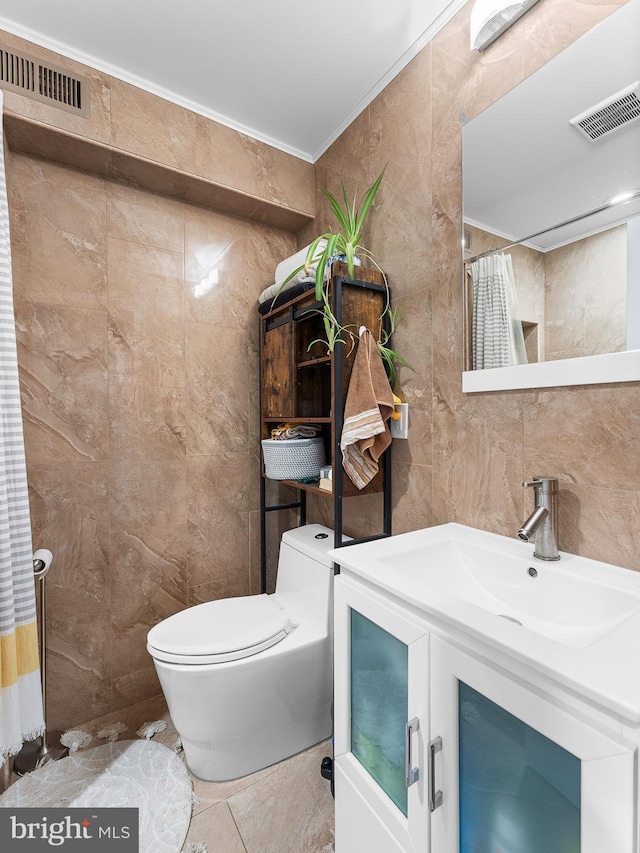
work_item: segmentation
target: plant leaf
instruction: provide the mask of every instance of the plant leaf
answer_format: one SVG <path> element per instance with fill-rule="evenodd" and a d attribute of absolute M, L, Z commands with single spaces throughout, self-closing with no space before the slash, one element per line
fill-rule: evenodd
<path fill-rule="evenodd" d="M 312 265 L 321 259 L 319 254 L 320 244 L 323 240 L 327 240 L 331 235 L 326 233 L 317 237 L 309 246 L 305 260 L 305 269 L 308 269 Z"/>
<path fill-rule="evenodd" d="M 306 268 L 306 263 L 293 270 L 281 284 L 273 298 L 272 305 L 271 307 L 273 308 L 275 302 L 285 287 L 287 283 L 293 279 L 296 275 Z"/>
<path fill-rule="evenodd" d="M 405 358 L 395 351 L 385 347 L 386 351 L 390 357 L 394 362 L 397 361 L 408 368 L 413 370 L 412 366 Z"/>
<path fill-rule="evenodd" d="M 413 371 L 412 365 L 403 357 L 398 353 L 385 345 L 386 341 L 382 343 L 378 341 L 378 349 L 381 357 L 385 363 L 390 384 L 393 389 L 398 377 L 395 363 L 398 362 Z"/>
<path fill-rule="evenodd" d="M 328 233 L 322 236 L 326 241 L 326 245 L 318 259 L 315 275 L 315 291 L 316 299 L 320 300 L 322 297 L 324 280 L 325 276 L 327 261 L 333 252 L 333 247 L 335 244 L 336 235 Z"/>
<path fill-rule="evenodd" d="M 357 231 L 361 231 L 363 225 L 375 198 L 386 169 L 386 164 L 382 171 L 376 180 L 367 191 L 364 198 L 361 210 L 358 216 L 355 226 Z"/>
<path fill-rule="evenodd" d="M 335 216 L 346 235 L 351 231 L 349 218 L 348 207 L 346 213 L 342 208 L 334 196 L 330 193 L 323 190 L 322 193 L 328 200 Z"/>
<path fill-rule="evenodd" d="M 343 196 L 349 227 L 348 232 L 345 230 L 345 235 L 349 240 L 353 240 L 356 232 L 355 225 L 356 220 L 355 201 L 355 196 L 353 202 L 350 202 L 344 182 L 342 182 L 342 188 Z"/>

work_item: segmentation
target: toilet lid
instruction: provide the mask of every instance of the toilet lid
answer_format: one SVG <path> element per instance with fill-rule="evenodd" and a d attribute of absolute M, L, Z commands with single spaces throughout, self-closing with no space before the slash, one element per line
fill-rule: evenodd
<path fill-rule="evenodd" d="M 149 651 L 154 658 L 168 662 L 197 664 L 226 662 L 250 656 L 278 643 L 290 632 L 293 626 L 285 611 L 272 596 L 264 594 L 225 599 L 208 602 L 188 608 L 166 619 L 151 629 L 147 637 Z"/>

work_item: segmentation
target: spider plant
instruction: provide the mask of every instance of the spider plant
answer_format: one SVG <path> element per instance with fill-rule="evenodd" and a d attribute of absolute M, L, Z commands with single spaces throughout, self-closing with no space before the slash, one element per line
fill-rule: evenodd
<path fill-rule="evenodd" d="M 288 277 L 282 282 L 274 301 L 288 282 L 302 271 L 307 272 L 315 266 L 315 297 L 321 304 L 320 312 L 323 316 L 326 338 L 323 342 L 331 353 L 337 342 L 348 343 L 345 337 L 350 339 L 352 350 L 357 340 L 355 333 L 345 326 L 340 326 L 333 313 L 327 291 L 324 285 L 327 270 L 332 260 L 340 258 L 346 262 L 349 276 L 354 279 L 357 258 L 366 258 L 382 273 L 387 294 L 386 304 L 381 316 L 378 347 L 387 370 L 391 386 L 397 381 L 396 361 L 410 367 L 405 359 L 389 347 L 389 342 L 398 321 L 398 310 L 390 308 L 386 276 L 369 250 L 361 243 L 365 223 L 376 197 L 385 172 L 386 166 L 367 190 L 358 205 L 355 197 L 351 200 L 342 182 L 342 202 L 328 191 L 322 191 L 339 226 L 334 232 L 326 232 L 315 238 L 308 248 L 304 263 L 292 271 Z M 385 314 L 389 317 L 389 332 L 385 331 L 383 321 Z"/>
<path fill-rule="evenodd" d="M 308 269 L 312 264 L 317 264 L 315 273 L 316 287 L 316 298 L 321 298 L 326 269 L 331 260 L 339 256 L 343 256 L 347 265 L 349 276 L 354 278 L 355 258 L 366 257 L 378 266 L 369 250 L 361 243 L 365 221 L 372 206 L 383 178 L 385 168 L 365 193 L 360 206 L 356 204 L 356 199 L 350 200 L 344 183 L 342 183 L 343 205 L 328 191 L 322 191 L 340 227 L 336 232 L 327 232 L 317 237 L 309 247 L 303 268 Z M 327 241 L 324 249 L 320 250 L 323 241 Z"/>
<path fill-rule="evenodd" d="M 340 228 L 334 232 L 327 232 L 316 237 L 309 247 L 304 263 L 293 270 L 280 286 L 275 300 L 287 283 L 304 270 L 308 271 L 315 265 L 315 293 L 318 300 L 323 301 L 325 275 L 330 261 L 340 256 L 346 260 L 349 276 L 353 278 L 355 269 L 355 258 L 366 257 L 379 268 L 370 251 L 361 244 L 365 221 L 373 204 L 385 171 L 386 166 L 365 194 L 359 207 L 355 200 L 350 200 L 344 183 L 342 183 L 343 201 L 342 205 L 330 192 L 323 190 L 322 193 L 327 199 Z"/>

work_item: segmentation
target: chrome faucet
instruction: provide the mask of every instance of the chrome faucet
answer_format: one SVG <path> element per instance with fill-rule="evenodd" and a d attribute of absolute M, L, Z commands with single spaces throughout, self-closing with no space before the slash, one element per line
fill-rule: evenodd
<path fill-rule="evenodd" d="M 534 476 L 533 481 L 522 483 L 525 488 L 530 487 L 534 488 L 534 510 L 517 534 L 521 540 L 528 542 L 535 537 L 535 547 L 533 557 L 548 561 L 555 561 L 560 559 L 558 544 L 558 513 L 557 509 L 558 479 L 556 478 Z"/>

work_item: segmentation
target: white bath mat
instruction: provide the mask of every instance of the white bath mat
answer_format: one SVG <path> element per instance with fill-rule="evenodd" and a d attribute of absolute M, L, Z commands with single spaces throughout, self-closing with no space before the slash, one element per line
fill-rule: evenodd
<path fill-rule="evenodd" d="M 151 740 L 114 742 L 83 751 L 50 763 L 18 780 L 0 798 L 0 807 L 56 807 L 77 808 L 133 807 L 139 809 L 139 853 L 179 853 L 186 837 L 191 816 L 191 781 L 185 766 L 173 750 Z"/>

